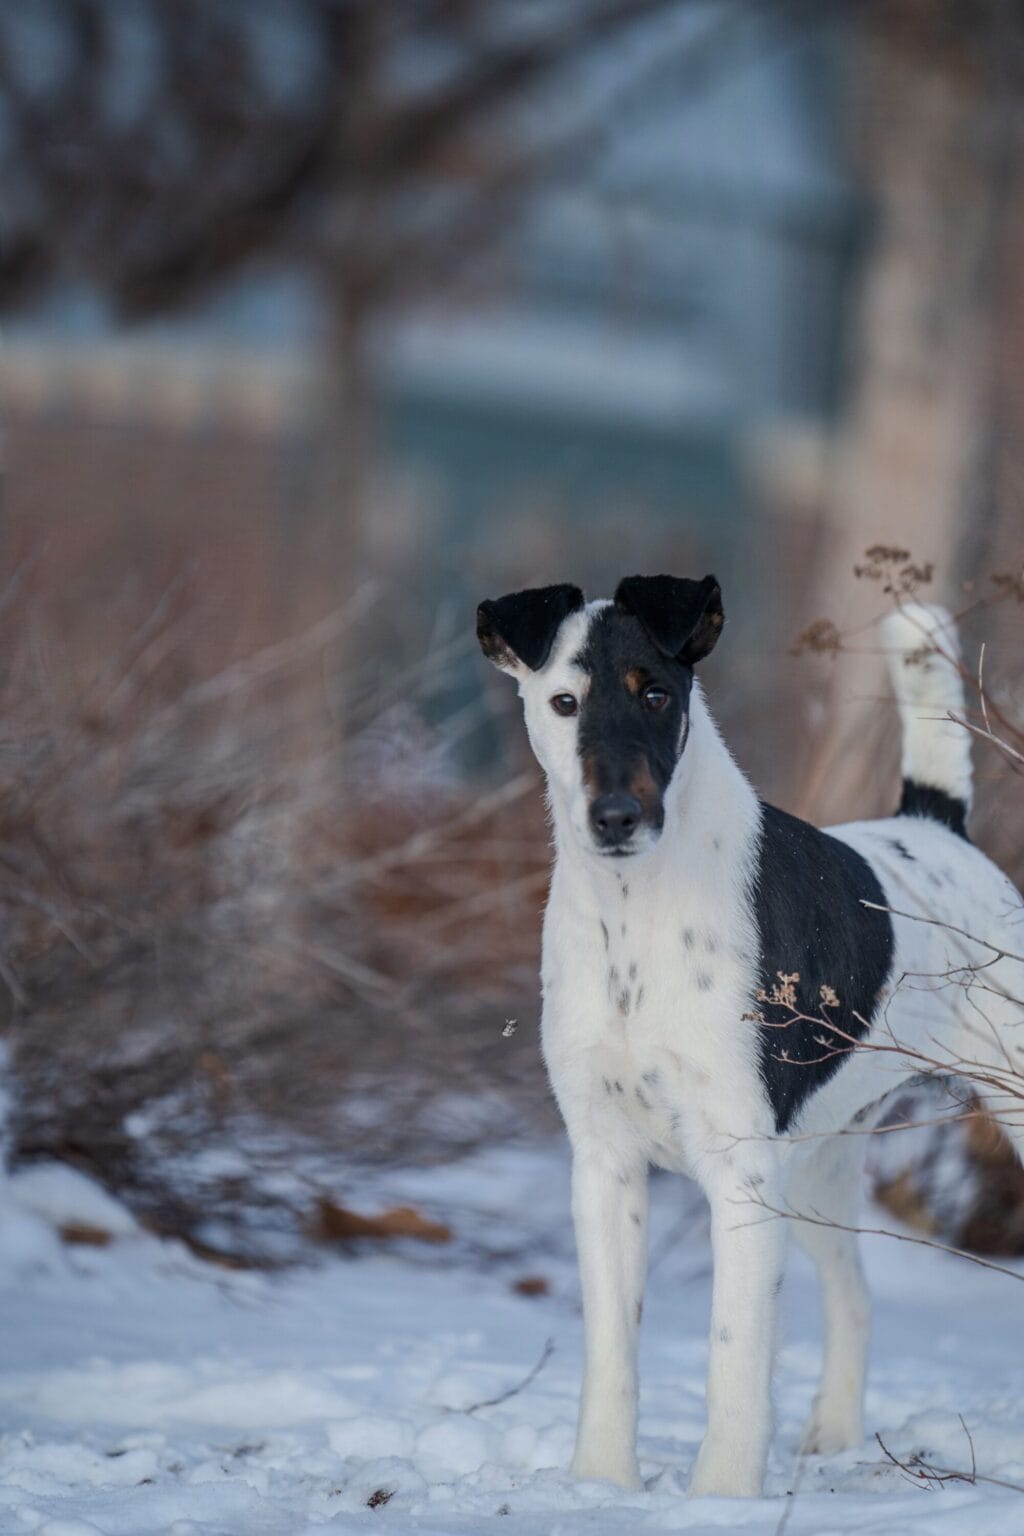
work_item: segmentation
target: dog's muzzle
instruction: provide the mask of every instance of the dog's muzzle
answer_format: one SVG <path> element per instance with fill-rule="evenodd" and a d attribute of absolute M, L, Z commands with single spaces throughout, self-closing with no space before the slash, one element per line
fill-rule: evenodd
<path fill-rule="evenodd" d="M 600 849 L 608 852 L 627 851 L 627 846 L 641 823 L 643 816 L 643 808 L 639 799 L 630 794 L 621 792 L 602 795 L 593 801 L 589 809 L 589 822 L 595 842 Z"/>

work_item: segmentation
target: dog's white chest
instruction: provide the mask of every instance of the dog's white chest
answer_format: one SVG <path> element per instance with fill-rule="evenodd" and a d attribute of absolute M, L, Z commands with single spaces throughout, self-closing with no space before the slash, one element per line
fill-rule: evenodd
<path fill-rule="evenodd" d="M 594 1052 L 593 1070 L 604 1102 L 598 1098 L 594 1106 L 594 1120 L 605 1127 L 611 1139 L 626 1139 L 638 1144 L 651 1164 L 687 1172 L 691 1163 L 688 1145 L 693 1129 L 693 1111 L 702 1074 L 678 1052 L 654 1048 L 637 1049 L 611 1041 Z"/>
<path fill-rule="evenodd" d="M 545 1026 L 545 1055 L 559 1101 L 570 1099 L 598 1136 L 634 1145 L 652 1164 L 690 1173 L 710 1138 L 725 1132 L 744 990 L 750 979 L 738 933 L 710 911 L 699 913 L 681 902 L 670 917 L 645 903 L 627 900 L 602 912 L 598 943 L 559 944 L 550 979 L 553 1006 Z"/>

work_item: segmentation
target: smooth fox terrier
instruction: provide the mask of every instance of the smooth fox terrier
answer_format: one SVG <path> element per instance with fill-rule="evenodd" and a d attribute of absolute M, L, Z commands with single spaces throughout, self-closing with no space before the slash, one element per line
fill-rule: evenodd
<path fill-rule="evenodd" d="M 791 1230 L 819 1270 L 826 1332 L 823 1374 L 800 1449 L 825 1456 L 861 1444 L 869 1306 L 854 1233 L 868 1130 L 893 1089 L 922 1070 L 913 1050 L 955 1069 L 964 1059 L 1003 1071 L 1023 1054 L 1024 966 L 1016 958 L 1024 947 L 1021 898 L 1006 877 L 966 839 L 971 780 L 969 733 L 948 717 L 964 708 L 953 621 L 941 609 L 908 604 L 889 617 L 886 634 L 903 725 L 902 799 L 896 816 L 821 830 L 761 801 L 719 737 L 694 672 L 718 640 L 724 620 L 719 583 L 661 576 L 624 578 L 612 600 L 588 602 L 572 584 L 525 591 L 480 604 L 476 624 L 484 655 L 518 681 L 531 745 L 546 775 L 556 857 L 543 929 L 543 1055 L 573 1149 L 572 1203 L 583 1297 L 586 1354 L 573 1472 L 638 1488 L 636 1347 L 645 1279 L 648 1170 L 651 1164 L 696 1178 L 709 1200 L 714 1260 L 706 1432 L 690 1478 L 694 1494 L 759 1495 L 771 1436 L 771 1381 L 786 1232 Z M 838 1225 L 772 1218 L 771 1213 L 812 1213 Z M 1005 1125 L 1024 1156 L 1024 1126 Z"/>

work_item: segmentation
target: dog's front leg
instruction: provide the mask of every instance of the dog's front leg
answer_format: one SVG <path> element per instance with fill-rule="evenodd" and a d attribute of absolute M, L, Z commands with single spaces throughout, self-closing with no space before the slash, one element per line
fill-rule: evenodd
<path fill-rule="evenodd" d="M 691 1476 L 690 1494 L 760 1495 L 772 1429 L 771 1382 L 784 1254 L 784 1221 L 766 1214 L 766 1207 L 778 1209 L 778 1170 L 776 1157 L 765 1152 L 754 1159 L 749 1155 L 722 1163 L 705 1186 L 710 1201 L 714 1272 L 707 1392 L 708 1427 Z"/>
<path fill-rule="evenodd" d="M 618 1163 L 605 1148 L 573 1149 L 573 1210 L 584 1312 L 585 1360 L 576 1448 L 571 1470 L 579 1477 L 608 1479 L 629 1488 L 642 1487 L 636 1456 L 637 1398 L 636 1351 L 645 1277 L 648 1191 L 646 1165 L 633 1160 Z"/>

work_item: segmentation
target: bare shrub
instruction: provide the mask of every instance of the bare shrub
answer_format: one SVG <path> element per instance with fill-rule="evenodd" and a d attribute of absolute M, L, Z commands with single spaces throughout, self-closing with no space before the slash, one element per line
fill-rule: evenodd
<path fill-rule="evenodd" d="M 231 1253 L 265 1251 L 260 1230 L 293 1231 L 318 1197 L 295 1172 L 299 1143 L 328 1188 L 339 1167 L 400 1156 L 413 1162 L 453 1154 L 487 1135 L 513 1131 L 547 1113 L 531 1030 L 503 1036 L 511 998 L 525 1020 L 535 1011 L 537 926 L 548 860 L 533 774 L 517 773 L 490 795 L 468 785 L 414 705 L 433 658 L 399 676 L 393 689 L 350 690 L 345 715 L 362 723 L 343 744 L 335 723 L 326 658 L 361 621 L 359 602 L 212 671 L 202 649 L 203 613 L 178 579 L 122 625 L 104 650 L 71 644 L 49 593 L 44 563 L 19 569 L 0 598 L 0 901 L 5 909 L 0 967 L 17 1088 L 11 1131 L 14 1157 L 67 1157 L 118 1189 L 151 1225 Z"/>

